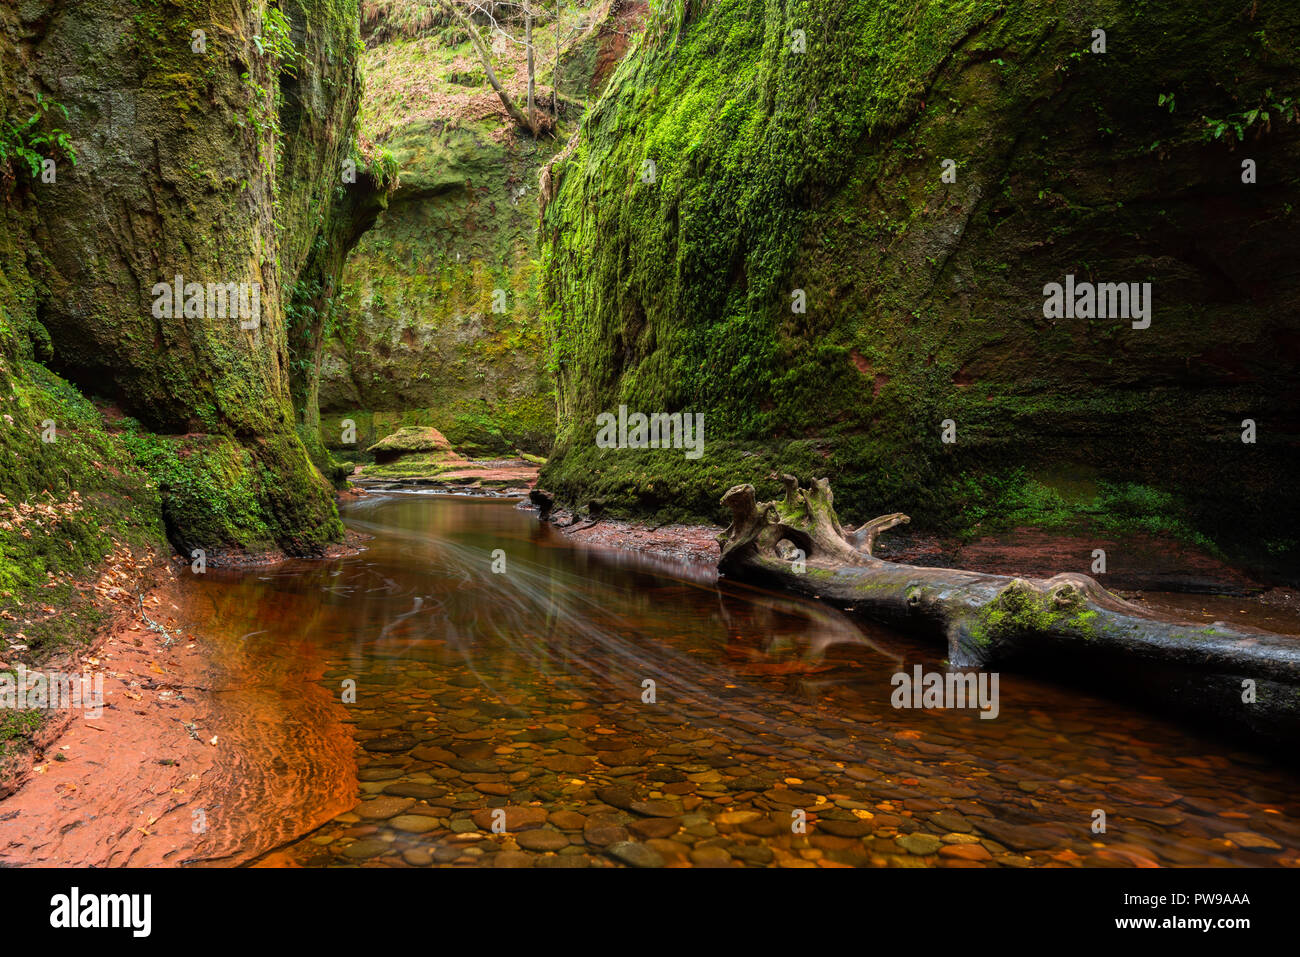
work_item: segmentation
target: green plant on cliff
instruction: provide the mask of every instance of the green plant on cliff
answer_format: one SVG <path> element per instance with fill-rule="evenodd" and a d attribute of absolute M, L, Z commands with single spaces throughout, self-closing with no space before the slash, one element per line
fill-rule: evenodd
<path fill-rule="evenodd" d="M 292 42 L 290 25 L 281 10 L 274 6 L 268 6 L 264 18 L 264 36 L 256 35 L 252 38 L 259 54 L 270 56 L 278 71 L 292 75 L 296 74 L 301 55 Z"/>
<path fill-rule="evenodd" d="M 46 98 L 38 91 L 35 95 L 36 112 L 22 122 L 6 120 L 0 126 L 0 167 L 12 171 L 25 168 L 33 179 L 39 177 L 46 152 L 56 151 L 66 157 L 72 165 L 76 166 L 77 156 L 69 135 L 65 130 L 49 125 L 50 113 L 56 110 L 67 120 L 69 110 L 62 104 Z"/>
<path fill-rule="evenodd" d="M 1260 105 L 1219 119 L 1202 116 L 1204 126 L 1203 137 L 1207 140 L 1218 140 L 1229 134 L 1229 138 L 1244 141 L 1248 132 L 1255 130 L 1261 133 L 1269 132 L 1274 121 L 1292 123 L 1300 121 L 1300 101 L 1291 96 L 1279 97 L 1270 89 L 1265 91 Z"/>

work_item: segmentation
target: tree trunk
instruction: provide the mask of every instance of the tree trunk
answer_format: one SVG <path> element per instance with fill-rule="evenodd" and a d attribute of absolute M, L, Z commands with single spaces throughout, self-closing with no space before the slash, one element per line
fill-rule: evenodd
<path fill-rule="evenodd" d="M 525 43 L 527 55 L 527 111 L 530 129 L 535 133 L 537 129 L 535 107 L 535 63 L 533 37 L 533 18 L 530 6 L 525 2 L 524 6 L 525 18 Z"/>
<path fill-rule="evenodd" d="M 483 65 L 486 77 L 508 113 L 514 121 L 536 136 L 536 125 L 521 111 L 499 81 L 492 65 L 490 53 L 472 20 L 460 10 L 449 0 L 438 0 L 439 5 L 454 18 L 468 32 L 471 42 Z"/>
<path fill-rule="evenodd" d="M 558 125 L 559 118 L 559 86 L 560 82 L 561 34 L 562 0 L 556 0 L 555 47 L 554 64 L 552 78 L 552 112 Z"/>
<path fill-rule="evenodd" d="M 1175 704 L 1270 737 L 1300 733 L 1300 639 L 1218 622 L 1208 627 L 1164 618 L 1117 597 L 1087 575 L 1068 573 L 1045 579 L 1021 579 L 962 570 L 901 565 L 876 558 L 871 552 L 879 534 L 909 520 L 901 513 L 884 516 L 851 531 L 839 526 L 828 481 L 818 478 L 806 491 L 789 475 L 781 477 L 787 491 L 782 502 L 756 503 L 752 484 L 733 487 L 721 500 L 732 512 L 732 523 L 720 537 L 719 570 L 731 577 L 765 580 L 895 626 L 945 638 L 950 667 L 965 668 L 1012 662 L 1106 666 L 1098 677 L 1148 678 L 1140 693 L 1147 697 L 1176 698 Z"/>

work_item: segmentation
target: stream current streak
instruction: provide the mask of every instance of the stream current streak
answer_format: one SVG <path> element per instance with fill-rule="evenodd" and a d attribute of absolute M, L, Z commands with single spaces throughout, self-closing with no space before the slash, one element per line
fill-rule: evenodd
<path fill-rule="evenodd" d="M 304 674 L 320 674 L 357 742 L 356 808 L 264 857 L 263 863 L 493 866 L 746 865 L 819 866 L 920 864 L 962 866 L 1296 864 L 1300 834 L 1300 775 L 1126 707 L 1015 675 L 1001 674 L 997 719 L 981 720 L 979 710 L 896 709 L 890 704 L 895 673 L 942 670 L 939 650 L 808 601 L 700 577 L 689 569 L 576 546 L 511 503 L 418 494 L 373 495 L 343 510 L 348 525 L 373 537 L 361 555 L 327 562 L 293 562 L 271 570 L 213 571 L 194 579 L 182 617 L 279 703 L 303 691 Z"/>

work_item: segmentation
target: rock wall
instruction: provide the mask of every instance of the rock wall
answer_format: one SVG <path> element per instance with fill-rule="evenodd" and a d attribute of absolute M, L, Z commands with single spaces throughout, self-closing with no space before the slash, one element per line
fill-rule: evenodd
<path fill-rule="evenodd" d="M 339 321 L 325 347 L 321 401 L 324 440 L 333 453 L 350 458 L 401 426 L 433 426 L 467 455 L 547 454 L 555 433 L 554 378 L 549 363 L 549 331 L 540 318 L 540 276 L 537 269 L 537 171 L 564 145 L 561 137 L 528 138 L 513 130 L 463 32 L 442 16 L 396 0 L 370 8 L 363 124 L 393 155 L 401 168 L 400 185 L 375 229 L 362 239 L 347 266 Z M 598 1 L 563 5 L 561 77 L 563 137 L 581 115 L 584 101 L 597 93 L 645 15 L 645 3 Z M 550 108 L 555 21 L 541 18 L 534 33 L 539 46 L 537 96 L 544 109 Z M 498 41 L 494 55 L 498 74 L 522 103 L 526 69 L 522 52 Z M 356 426 L 356 443 L 345 440 L 349 420 Z"/>
<path fill-rule="evenodd" d="M 1240 548 L 1296 565 L 1300 508 L 1294 466 L 1299 436 L 1300 266 L 1293 254 L 1300 181 L 1299 10 L 1280 0 L 1241 5 L 1165 0 L 1137 4 L 1097 0 L 938 3 L 883 0 L 718 0 L 687 3 L 656 17 L 587 118 L 573 156 L 557 167 L 558 195 L 544 213 L 543 248 L 549 319 L 555 326 L 560 436 L 541 483 L 572 503 L 598 499 L 613 511 L 718 517 L 718 498 L 731 485 L 752 480 L 763 498 L 777 493 L 771 472 L 832 476 L 841 514 L 852 520 L 904 510 L 922 527 L 974 533 L 1009 515 L 1021 523 L 1074 521 L 1172 532 L 1213 547 Z M 704 413 L 706 454 L 596 447 L 598 414 L 628 410 Z M 1071 275 L 1081 283 L 1151 283 L 1151 323 L 1045 314 L 1045 287 Z M 1243 443 L 1244 419 L 1256 422 L 1256 442 Z M 1244 184 L 1244 160 L 1253 160 L 1258 180 Z"/>
<path fill-rule="evenodd" d="M 243 0 L 234 4 L 195 0 L 65 2 L 27 0 L 0 10 L 0 59 L 4 66 L 0 242 L 5 244 L 0 285 L 0 399 L 22 410 L 3 435 L 16 468 L 4 470 L 0 493 L 29 500 L 46 487 L 56 497 L 103 486 L 112 476 L 142 480 L 138 494 L 111 495 L 125 508 L 136 502 L 141 524 L 156 526 L 159 511 L 169 539 L 183 551 L 204 547 L 211 562 L 260 551 L 314 554 L 343 535 L 329 487 L 300 441 L 291 395 L 287 311 L 293 288 L 345 205 L 337 194 L 343 161 L 356 151 L 353 123 L 360 90 L 357 0 Z M 185 283 L 233 285 L 250 294 L 248 315 L 234 315 L 204 295 L 169 316 L 155 287 L 180 275 Z M 53 182 L 25 163 L 28 153 L 55 160 Z M 55 421 L 59 442 L 41 444 L 38 423 Z M 94 560 L 101 541 L 78 557 Z"/>
<path fill-rule="evenodd" d="M 495 116 L 476 121 L 419 120 L 401 126 L 382 141 L 400 165 L 400 184 L 376 228 L 359 243 L 344 272 L 340 315 L 333 336 L 325 343 L 320 403 L 327 424 L 322 435 L 330 448 L 342 454 L 374 444 L 398 423 L 430 425 L 442 431 L 456 447 L 480 454 L 547 451 L 554 432 L 553 386 L 545 364 L 547 335 L 538 318 L 533 245 L 536 216 L 535 188 L 530 190 L 539 146 L 531 141 L 498 138 L 502 124 Z M 356 445 L 344 442 L 341 422 L 347 418 L 360 425 Z M 407 48 L 401 54 L 412 76 L 425 75 L 425 68 L 410 65 L 419 55 Z"/>

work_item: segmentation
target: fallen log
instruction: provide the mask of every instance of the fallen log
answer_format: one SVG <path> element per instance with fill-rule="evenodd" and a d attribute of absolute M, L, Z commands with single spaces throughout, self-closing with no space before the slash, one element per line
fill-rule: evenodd
<path fill-rule="evenodd" d="M 731 524 L 719 537 L 719 571 L 726 576 L 766 582 L 833 603 L 874 620 L 945 640 L 950 668 L 986 668 L 1008 664 L 1055 668 L 1080 666 L 1081 676 L 1119 685 L 1205 719 L 1293 744 L 1300 733 L 1300 639 L 1222 622 L 1206 626 L 1173 620 L 1125 601 L 1085 574 L 1064 573 L 1048 579 L 1025 579 L 954 569 L 911 566 L 882 561 L 871 553 L 879 535 L 910 520 L 902 513 L 884 515 L 852 530 L 840 526 L 828 480 L 816 478 L 807 490 L 786 474 L 784 500 L 758 503 L 752 485 L 733 486 L 721 500 L 733 514 Z"/>

